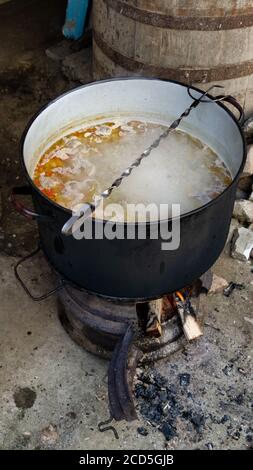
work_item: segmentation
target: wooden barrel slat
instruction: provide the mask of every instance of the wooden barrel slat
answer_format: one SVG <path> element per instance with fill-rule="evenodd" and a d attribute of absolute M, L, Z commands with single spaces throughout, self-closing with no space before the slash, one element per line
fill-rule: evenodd
<path fill-rule="evenodd" d="M 193 0 L 118 0 L 94 0 L 94 78 L 99 79 L 121 75 L 141 75 L 176 80 L 206 87 L 215 82 L 225 85 L 225 91 L 235 95 L 245 106 L 246 113 L 253 111 L 253 0 L 201 0 L 197 2 Z"/>
<path fill-rule="evenodd" d="M 237 10 L 236 12 L 232 11 L 228 16 L 224 10 L 215 11 L 211 10 L 201 10 L 197 9 L 193 10 L 179 10 L 180 14 L 178 16 L 169 14 L 161 13 L 153 8 L 155 1 L 150 5 L 150 9 L 145 9 L 121 0 L 105 0 L 106 5 L 110 7 L 119 13 L 141 23 L 143 23 L 162 28 L 167 28 L 183 30 L 200 30 L 204 31 L 223 30 L 236 29 L 246 27 L 253 26 L 253 8 L 251 7 Z"/>
<path fill-rule="evenodd" d="M 151 76 L 156 76 L 162 79 L 169 79 L 182 81 L 189 83 L 199 82 L 204 83 L 212 81 L 217 81 L 242 77 L 247 76 L 253 73 L 253 60 L 238 64 L 225 65 L 202 69 L 201 68 L 197 69 L 188 68 L 178 69 L 166 67 L 152 66 L 128 57 L 122 54 L 108 46 L 96 32 L 94 38 L 96 44 L 104 53 L 108 57 L 122 67 L 134 73 L 142 73 Z"/>

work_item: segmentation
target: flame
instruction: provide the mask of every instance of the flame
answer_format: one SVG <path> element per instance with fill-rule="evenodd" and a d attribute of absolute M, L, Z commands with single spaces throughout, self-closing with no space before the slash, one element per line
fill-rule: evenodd
<path fill-rule="evenodd" d="M 185 300 L 185 299 L 181 292 L 177 291 L 176 294 L 181 301 L 184 302 Z"/>

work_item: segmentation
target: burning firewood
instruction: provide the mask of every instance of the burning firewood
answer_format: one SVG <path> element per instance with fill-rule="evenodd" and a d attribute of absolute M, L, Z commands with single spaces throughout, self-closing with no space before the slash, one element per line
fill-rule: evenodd
<path fill-rule="evenodd" d="M 148 319 L 146 327 L 146 334 L 153 337 L 160 337 L 162 334 L 162 324 L 167 320 L 174 314 L 174 310 L 170 299 L 168 298 L 171 296 L 166 296 L 150 302 L 149 303 Z"/>
<path fill-rule="evenodd" d="M 182 322 L 184 333 L 188 341 L 191 341 L 203 335 L 203 333 L 200 327 L 194 314 L 194 312 L 189 301 L 186 300 L 183 295 L 179 292 L 175 293 L 180 300 L 181 301 L 177 303 L 177 307 L 178 313 Z"/>
<path fill-rule="evenodd" d="M 148 336 L 157 337 L 161 337 L 162 335 L 162 328 L 161 324 L 158 319 L 153 315 L 149 318 L 146 329 L 146 333 Z"/>

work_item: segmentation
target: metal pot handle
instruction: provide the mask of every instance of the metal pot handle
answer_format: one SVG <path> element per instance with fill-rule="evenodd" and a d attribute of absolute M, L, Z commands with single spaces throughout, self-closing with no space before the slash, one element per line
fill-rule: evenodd
<path fill-rule="evenodd" d="M 221 99 L 217 101 L 226 102 L 232 105 L 236 108 L 239 113 L 239 118 L 237 118 L 239 124 L 242 126 L 245 120 L 245 116 L 244 111 L 242 107 L 238 101 L 232 96 L 230 95 L 226 95 L 228 96 L 222 96 L 220 97 Z M 216 101 L 218 97 L 219 98 L 218 96 L 216 99 Z"/>
<path fill-rule="evenodd" d="M 11 201 L 13 205 L 17 212 L 29 219 L 32 220 L 36 220 L 47 221 L 51 219 L 52 219 L 52 217 L 40 214 L 31 209 L 24 206 L 16 197 L 18 195 L 27 195 L 31 196 L 32 195 L 32 191 L 30 187 L 26 185 L 18 187 L 13 187 L 11 193 Z"/>
<path fill-rule="evenodd" d="M 38 296 L 34 295 L 29 289 L 26 285 L 21 276 L 19 273 L 19 266 L 23 265 L 23 263 L 24 263 L 35 256 L 41 249 L 40 245 L 38 248 L 31 253 L 25 256 L 17 262 L 15 266 L 14 265 L 14 270 L 15 276 L 26 293 L 32 300 L 36 301 L 40 301 L 44 300 L 48 298 L 63 288 L 65 283 L 63 279 L 61 277 L 59 284 L 54 288 L 48 292 L 42 295 Z"/>
<path fill-rule="evenodd" d="M 240 125 L 242 126 L 245 120 L 245 116 L 244 111 L 242 107 L 238 101 L 231 95 L 220 95 L 216 96 L 212 96 L 212 97 L 211 101 L 202 97 L 199 100 L 199 102 L 204 103 L 216 102 L 214 103 L 223 102 L 227 102 L 235 107 L 239 113 L 239 118 L 237 119 Z M 224 87 L 220 85 L 213 85 L 208 89 L 206 93 L 210 92 L 211 90 L 215 88 L 224 89 Z M 190 97 L 194 100 L 197 98 L 193 96 L 190 85 L 187 90 L 188 93 Z"/>

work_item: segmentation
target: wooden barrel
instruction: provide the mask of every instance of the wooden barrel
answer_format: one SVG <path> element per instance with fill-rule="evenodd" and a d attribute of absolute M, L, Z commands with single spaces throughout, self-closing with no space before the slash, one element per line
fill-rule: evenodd
<path fill-rule="evenodd" d="M 99 79 L 118 76 L 137 75 L 156 77 L 164 79 L 172 79 L 196 85 L 204 89 L 211 84 L 217 83 L 224 86 L 226 94 L 231 94 L 237 98 L 245 108 L 246 113 L 253 112 L 253 0 L 118 0 L 94 0 L 93 22 L 94 26 L 94 50 L 93 61 L 94 79 Z"/>

